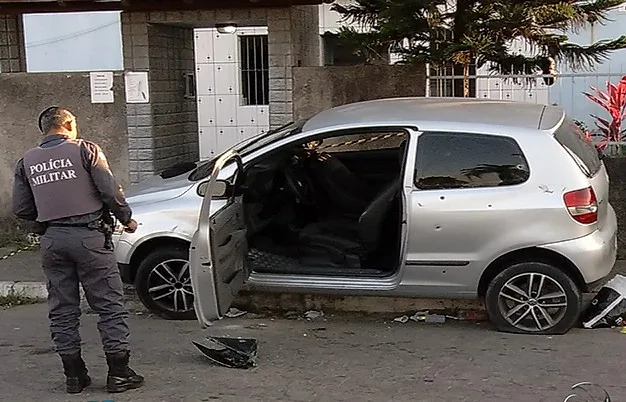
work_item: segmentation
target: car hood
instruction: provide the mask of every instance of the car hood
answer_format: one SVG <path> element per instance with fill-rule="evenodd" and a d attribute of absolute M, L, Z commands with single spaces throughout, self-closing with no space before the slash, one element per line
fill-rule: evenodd
<path fill-rule="evenodd" d="M 151 203 L 164 201 L 179 197 L 191 188 L 195 183 L 188 179 L 189 173 L 187 173 L 169 178 L 164 179 L 159 174 L 144 180 L 137 184 L 130 187 L 126 195 L 127 200 L 131 207 L 141 204 Z"/>

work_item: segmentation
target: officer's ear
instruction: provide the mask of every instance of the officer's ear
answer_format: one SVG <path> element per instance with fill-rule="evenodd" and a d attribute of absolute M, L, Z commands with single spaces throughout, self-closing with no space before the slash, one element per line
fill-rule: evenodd
<path fill-rule="evenodd" d="M 67 120 L 63 125 L 64 129 L 65 129 L 70 132 L 74 130 L 74 126 L 75 126 L 74 120 Z"/>

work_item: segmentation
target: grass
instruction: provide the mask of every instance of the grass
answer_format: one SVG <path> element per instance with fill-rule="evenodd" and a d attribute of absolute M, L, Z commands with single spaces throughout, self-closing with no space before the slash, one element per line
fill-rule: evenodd
<path fill-rule="evenodd" d="M 12 237 L 8 236 L 4 236 L 0 233 L 0 248 L 20 249 L 25 247 L 30 246 L 30 244 L 27 239 L 26 236 L 22 237 L 18 237 L 16 236 Z"/>
<path fill-rule="evenodd" d="M 23 225 L 25 223 L 9 217 L 0 217 L 0 248 L 20 249 L 29 246 L 28 237 L 28 228 Z"/>
<path fill-rule="evenodd" d="M 23 293 L 17 292 L 12 289 L 8 294 L 4 296 L 0 296 L 0 307 L 9 308 L 17 306 L 37 304 L 45 301 L 45 299 L 36 298 L 27 296 Z"/>

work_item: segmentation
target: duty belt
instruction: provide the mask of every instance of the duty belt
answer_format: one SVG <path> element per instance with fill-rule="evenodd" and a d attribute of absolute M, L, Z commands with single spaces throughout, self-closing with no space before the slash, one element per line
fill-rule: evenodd
<path fill-rule="evenodd" d="M 63 223 L 59 222 L 51 223 L 47 224 L 48 227 L 80 227 L 94 229 L 99 229 L 100 227 L 100 222 L 98 221 L 91 221 L 93 222 L 85 223 Z"/>

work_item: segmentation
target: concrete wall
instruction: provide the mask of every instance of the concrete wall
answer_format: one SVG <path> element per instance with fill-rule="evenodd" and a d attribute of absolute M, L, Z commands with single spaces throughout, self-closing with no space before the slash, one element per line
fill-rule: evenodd
<path fill-rule="evenodd" d="M 626 157 L 614 157 L 610 158 L 606 158 L 604 162 L 608 170 L 610 182 L 609 193 L 609 200 L 616 213 L 618 225 L 618 259 L 626 259 Z"/>
<path fill-rule="evenodd" d="M 0 72 L 26 72 L 26 57 L 24 43 L 24 33 L 22 15 L 10 15 L 0 14 Z"/>
<path fill-rule="evenodd" d="M 197 120 L 197 106 L 195 98 L 185 99 L 185 73 L 194 73 L 195 67 L 193 32 L 192 28 L 163 25 L 151 25 L 149 38 L 150 46 L 149 56 L 151 64 L 157 67 L 152 76 L 152 121 L 154 144 L 154 170 L 159 171 L 180 162 L 197 160 L 199 156 L 198 125 Z"/>
<path fill-rule="evenodd" d="M 151 103 L 128 105 L 128 122 L 131 181 L 136 182 L 177 162 L 197 160 L 198 156 L 197 107 L 189 100 L 184 98 L 184 89 L 180 84 L 181 71 L 193 71 L 194 65 L 192 28 L 205 28 L 214 27 L 216 23 L 228 22 L 247 27 L 264 26 L 268 28 L 268 43 L 270 58 L 270 126 L 275 127 L 293 119 L 292 89 L 294 85 L 290 69 L 294 66 L 319 66 L 318 7 L 314 6 L 182 12 L 123 12 L 121 16 L 124 63 L 124 69 L 149 72 Z M 195 129 L 193 142 L 190 136 Z"/>
<path fill-rule="evenodd" d="M 123 27 L 124 53 L 125 68 L 134 71 L 149 71 L 149 80 L 150 104 L 128 104 L 129 164 L 131 182 L 135 183 L 179 162 L 198 160 L 198 141 L 197 108 L 195 99 L 185 99 L 184 73 L 193 73 L 195 69 L 193 34 L 193 29 L 170 25 L 149 24 L 141 20 L 145 13 L 130 14 L 122 13 Z"/>
<path fill-rule="evenodd" d="M 268 28 L 269 60 L 270 68 L 269 73 L 270 97 L 270 128 L 276 128 L 293 120 L 294 112 L 294 101 L 297 97 L 293 95 L 295 80 L 292 71 L 293 67 L 311 67 L 320 65 L 320 39 L 318 33 L 319 15 L 317 6 L 301 6 L 274 10 L 268 17 Z"/>
<path fill-rule="evenodd" d="M 295 119 L 307 118 L 323 110 L 344 104 L 390 97 L 419 96 L 425 96 L 425 68 L 421 66 L 377 65 L 363 65 L 359 66 L 338 66 L 293 68 L 293 81 L 295 85 L 293 93 L 294 103 L 294 115 Z"/>
<path fill-rule="evenodd" d="M 89 74 L 50 73 L 16 74 L 0 74 L 0 112 L 2 116 L 2 123 L 0 127 L 0 209 L 0 217 L 11 217 L 11 196 L 15 164 L 27 149 L 37 145 L 43 138 L 37 127 L 38 114 L 45 108 L 54 104 L 61 104 L 71 109 L 77 117 L 79 134 L 82 138 L 97 142 L 103 149 L 116 176 L 125 187 L 128 183 L 128 171 L 127 136 L 125 113 L 125 103 L 122 77 L 116 77 L 114 85 L 115 95 L 115 102 L 111 104 L 91 104 Z"/>

